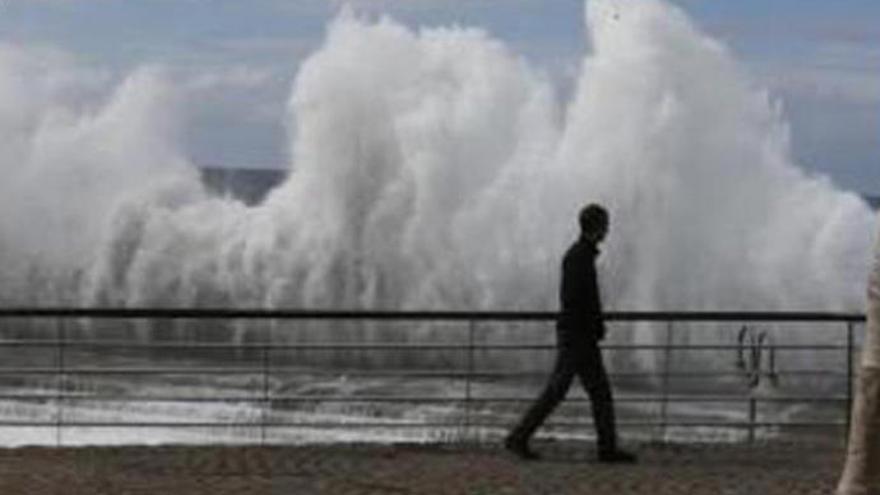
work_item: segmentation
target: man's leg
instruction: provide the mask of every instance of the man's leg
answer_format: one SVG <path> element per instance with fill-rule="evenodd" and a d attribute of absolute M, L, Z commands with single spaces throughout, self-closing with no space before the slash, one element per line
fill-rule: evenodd
<path fill-rule="evenodd" d="M 523 416 L 518 424 L 511 431 L 505 441 L 505 446 L 520 457 L 528 459 L 534 459 L 538 456 L 529 450 L 528 443 L 534 433 L 565 397 L 573 379 L 575 371 L 574 362 L 569 354 L 561 349 L 557 356 L 556 363 L 545 387 L 540 395 Z"/>
<path fill-rule="evenodd" d="M 635 462 L 635 456 L 618 449 L 617 440 L 616 424 L 612 392 L 603 361 L 601 351 L 596 343 L 586 345 L 583 351 L 583 355 L 578 367 L 577 372 L 584 388 L 590 399 L 597 438 L 597 445 L 600 462 Z"/>

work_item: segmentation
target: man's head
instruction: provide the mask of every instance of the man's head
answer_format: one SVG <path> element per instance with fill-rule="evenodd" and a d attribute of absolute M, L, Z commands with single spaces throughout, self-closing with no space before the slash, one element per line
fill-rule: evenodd
<path fill-rule="evenodd" d="M 582 209 L 579 214 L 579 222 L 582 236 L 595 243 L 601 242 L 605 237 L 607 233 L 609 225 L 609 216 L 607 210 L 598 204 L 589 204 Z"/>

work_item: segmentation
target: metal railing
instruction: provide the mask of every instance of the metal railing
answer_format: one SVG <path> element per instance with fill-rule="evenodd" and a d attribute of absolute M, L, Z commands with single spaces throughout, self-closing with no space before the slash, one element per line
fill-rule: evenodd
<path fill-rule="evenodd" d="M 78 428 L 247 428 L 259 431 L 259 442 L 271 441 L 280 430 L 339 428 L 404 429 L 410 428 L 452 430 L 457 438 L 472 438 L 506 426 L 536 395 L 526 394 L 480 396 L 477 389 L 488 382 L 510 386 L 544 378 L 548 371 L 485 368 L 480 357 L 487 352 L 541 352 L 556 349 L 548 330 L 557 316 L 556 312 L 359 311 L 163 308 L 0 308 L 0 350 L 8 359 L 0 364 L 0 403 L 37 405 L 44 414 L 36 418 L 0 417 L 0 428 L 52 428 L 60 445 L 66 430 Z M 607 322 L 660 323 L 667 333 L 650 344 L 613 343 L 602 346 L 609 351 L 637 352 L 656 351 L 663 353 L 662 363 L 656 371 L 619 371 L 611 374 L 613 380 L 639 380 L 652 383 L 647 392 L 619 394 L 615 401 L 621 404 L 659 404 L 659 419 L 619 421 L 621 428 L 655 428 L 664 439 L 669 428 L 732 428 L 745 431 L 747 441 L 753 441 L 761 428 L 847 428 L 852 400 L 857 327 L 865 321 L 864 315 L 844 313 L 764 312 L 608 312 Z M 464 324 L 464 337 L 436 342 L 391 341 L 299 341 L 294 337 L 300 327 L 286 327 L 258 341 L 210 341 L 138 338 L 110 329 L 111 339 L 95 339 L 85 329 L 98 320 L 125 321 L 232 321 L 311 322 L 326 321 L 446 323 Z M 354 377 L 358 379 L 433 380 L 452 380 L 462 386 L 461 393 L 389 395 L 379 393 L 344 395 L 286 392 L 285 376 L 304 375 L 304 368 L 287 354 L 325 352 L 414 352 L 454 355 L 455 366 L 425 369 L 418 366 L 387 368 L 376 366 L 350 368 L 336 364 L 308 368 L 308 377 Z M 737 341 L 703 344 L 675 343 L 675 324 L 730 323 L 745 324 L 827 324 L 832 332 L 846 332 L 842 344 L 785 344 L 748 325 L 740 327 Z M 85 403 L 94 410 L 120 404 L 164 404 L 232 404 L 252 406 L 249 417 L 217 421 L 182 419 L 145 420 L 119 413 L 110 420 L 81 415 Z M 317 413 L 309 420 L 293 419 L 283 413 L 314 409 L 316 405 L 453 405 L 453 413 L 438 419 L 375 418 L 368 413 L 358 420 L 333 421 L 334 415 Z M 225 387 L 207 387 L 207 392 L 142 393 L 110 387 L 106 391 L 90 382 L 81 388 L 77 380 L 116 377 L 133 384 L 157 377 L 195 378 L 212 376 L 246 383 L 228 392 Z M 842 394 L 753 394 L 763 377 L 773 382 L 783 375 L 808 377 L 839 376 L 846 384 Z M 760 417 L 760 405 L 793 403 L 841 405 L 835 420 L 799 420 Z M 790 351 L 843 352 L 843 369 L 776 369 L 777 354 Z M 730 352 L 737 357 L 735 370 L 672 370 L 672 352 L 701 352 Z M 705 404 L 746 404 L 745 418 L 729 421 L 702 418 L 680 419 L 670 413 L 671 406 L 682 403 Z M 480 334 L 491 325 L 522 323 L 537 323 L 544 341 L 487 343 Z M 739 393 L 672 393 L 671 381 L 698 377 L 716 380 L 743 378 L 746 384 Z M 165 352 L 218 353 L 221 357 L 166 360 Z M 14 328 L 21 323 L 44 322 L 41 331 L 22 336 Z M 579 421 L 557 421 L 551 425 L 558 428 L 582 427 L 590 423 Z M 45 364 L 33 364 L 27 353 L 52 355 Z M 148 353 L 145 359 L 117 359 L 141 351 Z M 232 365 L 222 356 L 235 354 Z M 157 389 L 177 389 L 167 383 Z"/>

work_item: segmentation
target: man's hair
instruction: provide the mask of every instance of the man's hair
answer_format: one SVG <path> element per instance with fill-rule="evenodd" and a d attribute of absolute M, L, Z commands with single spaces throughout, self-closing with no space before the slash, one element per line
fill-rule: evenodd
<path fill-rule="evenodd" d="M 606 209 L 600 205 L 594 203 L 588 205 L 581 209 L 578 219 L 582 232 L 593 232 L 600 228 L 607 228 L 609 221 L 609 216 Z"/>

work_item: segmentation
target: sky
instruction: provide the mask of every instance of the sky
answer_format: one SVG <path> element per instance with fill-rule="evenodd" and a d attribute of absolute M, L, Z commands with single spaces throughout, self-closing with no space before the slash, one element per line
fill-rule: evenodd
<path fill-rule="evenodd" d="M 303 59 L 321 44 L 327 23 L 339 12 L 344 2 L 335 0 L 0 0 L 0 42 L 60 52 L 73 59 L 94 85 L 109 84 L 142 65 L 165 67 L 186 91 L 185 145 L 192 160 L 201 165 L 240 167 L 281 168 L 288 162 L 284 113 L 292 82 Z M 804 168 L 826 174 L 841 187 L 869 194 L 880 194 L 880 21 L 880 3 L 875 0 L 675 0 L 702 29 L 731 48 L 735 56 L 780 105 L 791 126 L 791 139 L 795 158 Z M 585 51 L 582 0 L 351 0 L 346 4 L 367 15 L 388 14 L 410 26 L 464 25 L 482 27 L 552 76 L 562 99 L 571 86 Z"/>

